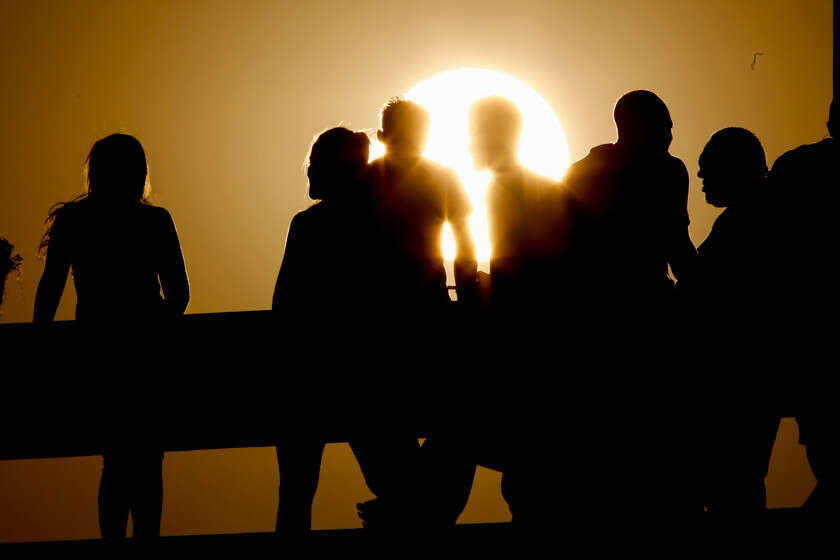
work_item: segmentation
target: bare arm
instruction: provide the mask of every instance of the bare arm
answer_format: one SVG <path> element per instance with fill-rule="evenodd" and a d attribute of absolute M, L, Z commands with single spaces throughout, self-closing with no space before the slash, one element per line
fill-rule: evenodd
<path fill-rule="evenodd" d="M 477 289 L 477 262 L 474 245 L 471 236 L 467 217 L 463 216 L 450 222 L 456 246 L 456 254 L 454 263 L 456 290 L 459 301 L 471 302 L 476 300 L 478 294 Z"/>
<path fill-rule="evenodd" d="M 190 296 L 189 283 L 184 260 L 176 228 L 170 214 L 163 209 L 163 234 L 159 275 L 166 308 L 173 315 L 177 316 L 183 314 L 188 304 Z"/>
<path fill-rule="evenodd" d="M 65 221 L 64 217 L 59 214 L 52 225 L 44 270 L 37 290 L 34 308 L 33 322 L 37 325 L 42 325 L 52 322 L 65 287 L 70 268 L 70 256 L 65 244 L 66 243 Z"/>
<path fill-rule="evenodd" d="M 673 273 L 677 280 L 681 280 L 693 274 L 696 263 L 697 255 L 696 250 L 689 236 L 687 226 L 683 230 L 679 232 L 675 239 L 669 260 Z"/>
<path fill-rule="evenodd" d="M 289 311 L 289 307 L 294 304 L 299 292 L 300 276 L 305 255 L 300 232 L 300 219 L 297 215 L 291 222 L 286 242 L 283 258 L 273 294 L 272 305 L 272 311 Z"/>
<path fill-rule="evenodd" d="M 456 292 L 459 302 L 478 303 L 477 263 L 475 250 L 469 227 L 468 218 L 471 211 L 471 205 L 463 186 L 455 173 L 450 171 L 449 175 L 446 193 L 446 219 L 449 223 L 452 231 L 456 247 L 454 263 Z"/>

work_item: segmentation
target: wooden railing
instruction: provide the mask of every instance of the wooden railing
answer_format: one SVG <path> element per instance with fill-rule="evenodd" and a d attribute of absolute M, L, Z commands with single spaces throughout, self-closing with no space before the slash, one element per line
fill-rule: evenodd
<path fill-rule="evenodd" d="M 383 334 L 348 333 L 344 338 L 334 331 L 328 343 L 318 338 L 330 325 L 282 325 L 269 310 L 188 315 L 156 330 L 120 325 L 94 331 L 79 328 L 73 321 L 59 321 L 42 328 L 26 323 L 0 325 L 4 403 L 0 409 L 0 459 L 63 457 L 100 454 L 108 439 L 139 436 L 157 441 L 166 451 L 274 445 L 289 430 L 308 431 L 329 442 L 347 441 L 353 432 L 409 422 L 421 437 L 430 424 L 423 417 L 430 407 L 418 397 L 418 386 L 431 384 L 435 374 L 423 369 L 441 357 L 439 352 L 408 358 L 396 339 L 376 340 Z M 386 393 L 397 397 L 392 402 L 382 397 Z M 349 321 L 342 328 L 351 329 L 355 321 Z"/>

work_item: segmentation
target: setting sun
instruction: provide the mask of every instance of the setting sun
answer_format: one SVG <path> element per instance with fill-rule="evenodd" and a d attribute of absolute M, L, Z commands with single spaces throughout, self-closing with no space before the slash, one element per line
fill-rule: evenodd
<path fill-rule="evenodd" d="M 471 230 L 480 263 L 485 264 L 490 260 L 490 246 L 485 205 L 485 193 L 490 177 L 489 172 L 475 172 L 469 150 L 468 111 L 470 104 L 476 100 L 490 95 L 504 97 L 516 104 L 523 114 L 523 126 L 519 154 L 520 162 L 532 171 L 556 180 L 561 179 L 569 164 L 568 145 L 561 124 L 551 107 L 539 94 L 526 84 L 506 74 L 484 69 L 458 69 L 438 74 L 416 85 L 404 96 L 423 105 L 430 112 L 431 124 L 425 156 L 455 170 L 465 187 L 474 209 L 470 219 Z M 446 260 L 453 260 L 455 249 L 450 230 L 447 226 L 444 231 L 443 250 Z M 371 158 L 380 156 L 385 149 L 380 145 L 373 146 Z"/>

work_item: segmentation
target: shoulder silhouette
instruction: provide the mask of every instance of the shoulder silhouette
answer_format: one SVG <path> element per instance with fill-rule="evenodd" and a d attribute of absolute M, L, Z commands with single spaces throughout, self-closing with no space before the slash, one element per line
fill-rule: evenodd
<path fill-rule="evenodd" d="M 840 176 L 840 143 L 837 139 L 840 117 L 837 99 L 831 105 L 828 125 L 829 137 L 813 144 L 803 145 L 782 155 L 775 162 L 770 173 L 770 189 L 774 200 L 778 201 L 776 213 L 783 226 L 784 234 L 777 236 L 778 248 L 783 259 L 790 263 L 788 281 L 800 285 L 808 279 L 800 272 L 818 263 L 824 263 L 836 246 L 837 234 L 832 226 L 833 220 L 832 210 L 840 201 L 840 191 L 836 186 Z M 802 285 L 803 295 L 818 294 Z M 820 291 L 819 297 L 823 297 L 826 292 Z"/>

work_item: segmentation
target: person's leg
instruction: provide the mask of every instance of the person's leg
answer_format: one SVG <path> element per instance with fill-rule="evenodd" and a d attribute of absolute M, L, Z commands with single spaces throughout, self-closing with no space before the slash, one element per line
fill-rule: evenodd
<path fill-rule="evenodd" d="M 279 496 L 275 532 L 290 536 L 304 536 L 311 530 L 312 502 L 317 489 L 323 452 L 325 446 L 324 442 L 313 439 L 288 439 L 279 443 L 276 448 L 279 471 Z"/>
<path fill-rule="evenodd" d="M 719 441 L 716 453 L 714 485 L 710 510 L 725 513 L 750 511 L 757 512 L 766 509 L 766 497 L 765 480 L 780 420 L 779 416 L 766 413 L 740 413 L 729 417 L 727 422 L 721 425 L 718 435 Z"/>
<path fill-rule="evenodd" d="M 750 426 L 754 435 L 754 444 L 748 447 L 751 452 L 750 462 L 752 466 L 750 472 L 755 478 L 759 489 L 761 509 L 766 509 L 766 492 L 765 479 L 768 473 L 769 465 L 781 418 L 769 412 L 762 412 Z"/>
<path fill-rule="evenodd" d="M 441 527 L 453 526 L 465 508 L 471 492 L 479 458 L 476 449 L 478 443 L 462 434 L 458 435 L 454 431 L 435 434 L 426 439 L 421 450 L 425 476 L 421 482 L 426 486 L 424 497 L 426 522 L 431 525 Z"/>
<path fill-rule="evenodd" d="M 128 466 L 126 458 L 120 450 L 106 449 L 103 455 L 103 466 L 99 489 L 98 500 L 99 522 L 101 535 L 104 540 L 111 541 L 125 539 L 129 512 L 128 476 L 126 471 Z"/>
<path fill-rule="evenodd" d="M 135 541 L 146 541 L 155 539 L 159 536 L 163 502 L 163 482 L 162 469 L 163 453 L 158 449 L 139 449 L 132 455 L 131 476 L 129 493 L 130 497 L 130 506 L 133 523 L 133 533 Z"/>
<path fill-rule="evenodd" d="M 351 440 L 350 445 L 360 466 L 368 488 L 377 496 L 376 500 L 358 504 L 360 516 L 367 527 L 376 527 L 391 526 L 395 524 L 413 524 L 417 515 L 416 509 L 421 495 L 421 485 L 420 446 L 417 439 L 412 433 L 404 431 L 382 431 L 368 436 Z"/>
<path fill-rule="evenodd" d="M 827 513 L 836 509 L 838 498 L 836 494 L 836 479 L 840 465 L 838 458 L 838 446 L 836 442 L 837 433 L 829 424 L 828 415 L 822 415 L 813 413 L 802 413 L 796 417 L 800 432 L 800 443 L 805 445 L 809 464 L 817 480 L 817 484 L 803 506 L 806 510 L 823 513 Z"/>
<path fill-rule="evenodd" d="M 360 466 L 369 489 L 378 497 L 383 498 L 402 495 L 414 486 L 417 477 L 420 446 L 418 440 L 411 433 L 401 432 L 382 432 L 361 438 L 355 438 L 349 443 Z"/>
<path fill-rule="evenodd" d="M 635 483 L 628 483 L 625 494 L 629 501 L 627 505 L 655 519 L 673 519 L 677 516 L 685 516 L 702 512 L 704 504 L 704 470 L 701 466 L 704 456 L 704 427 L 698 422 L 701 415 L 692 394 L 683 386 L 671 398 L 665 399 L 658 397 L 647 399 L 648 414 L 638 411 L 634 420 L 639 422 L 637 429 L 644 436 L 635 441 L 631 433 L 625 436 L 622 455 L 632 459 Z M 645 402 L 644 396 L 639 396 L 637 402 Z"/>

